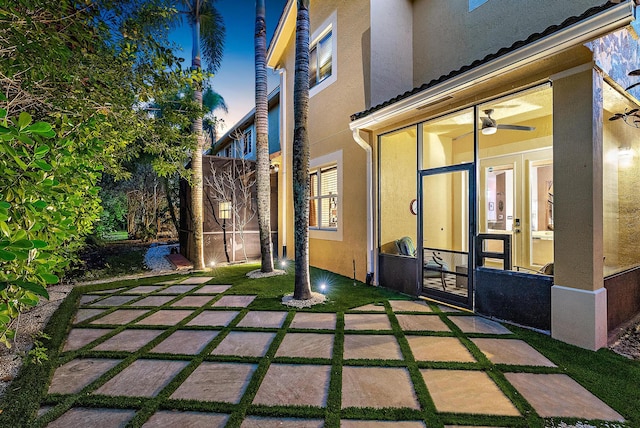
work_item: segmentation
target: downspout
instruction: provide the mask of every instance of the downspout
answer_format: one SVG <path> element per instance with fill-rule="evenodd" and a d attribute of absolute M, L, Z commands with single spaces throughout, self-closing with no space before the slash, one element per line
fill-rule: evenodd
<path fill-rule="evenodd" d="M 282 258 L 284 261 L 287 257 L 287 190 L 288 186 L 287 181 L 287 173 L 288 169 L 287 165 L 286 114 L 287 109 L 286 100 L 287 100 L 286 93 L 286 69 L 278 66 L 277 70 L 280 76 L 280 112 L 279 116 L 280 138 L 280 147 L 282 160 L 281 163 L 281 175 L 282 183 L 280 187 L 283 197 L 279 198 L 282 202 L 282 231 L 280 234 L 282 238 Z"/>
<path fill-rule="evenodd" d="M 373 191 L 372 168 L 372 148 L 360 135 L 358 127 L 352 130 L 354 141 L 366 152 L 366 192 L 367 218 L 366 222 L 367 228 L 367 265 L 366 284 L 377 284 L 374 275 L 373 269 L 374 253 L 374 249 L 373 245 L 374 239 L 373 210 Z"/>

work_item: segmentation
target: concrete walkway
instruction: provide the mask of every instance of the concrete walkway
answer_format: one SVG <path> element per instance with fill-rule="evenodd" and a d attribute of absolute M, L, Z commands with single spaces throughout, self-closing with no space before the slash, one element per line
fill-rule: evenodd
<path fill-rule="evenodd" d="M 444 307 L 420 302 L 393 300 L 381 305 L 367 305 L 342 313 L 251 310 L 255 296 L 234 295 L 230 285 L 207 285 L 207 277 L 190 277 L 181 281 L 85 294 L 65 343 L 60 363 L 51 382 L 46 403 L 39 412 L 50 427 L 181 427 L 222 427 L 226 425 L 248 427 L 321 427 L 326 425 L 346 427 L 425 427 L 443 415 L 477 415 L 480 424 L 489 416 L 501 416 L 499 426 L 525 425 L 527 412 L 546 418 L 558 417 L 620 421 L 624 418 L 554 366 L 553 362 L 519 339 L 503 325 Z M 512 398 L 520 395 L 531 405 L 525 408 Z"/>

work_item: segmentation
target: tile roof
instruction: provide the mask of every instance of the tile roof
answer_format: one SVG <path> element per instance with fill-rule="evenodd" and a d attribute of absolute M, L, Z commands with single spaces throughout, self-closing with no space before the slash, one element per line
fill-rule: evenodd
<path fill-rule="evenodd" d="M 543 32 L 531 34 L 527 39 L 517 41 L 510 46 L 502 48 L 496 52 L 488 55 L 481 59 L 473 62 L 449 73 L 422 85 L 366 110 L 351 115 L 352 121 L 368 116 L 370 114 L 427 89 L 431 88 L 452 78 L 498 58 L 548 36 L 553 34 L 604 11 L 618 4 L 608 0 L 606 4 L 590 8 L 580 15 L 569 17 L 560 24 L 547 27 Z"/>

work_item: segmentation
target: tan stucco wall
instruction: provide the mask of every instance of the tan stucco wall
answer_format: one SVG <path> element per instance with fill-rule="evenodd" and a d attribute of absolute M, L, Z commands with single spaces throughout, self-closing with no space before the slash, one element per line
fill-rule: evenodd
<path fill-rule="evenodd" d="M 497 51 L 501 48 L 510 46 L 516 41 L 523 40 L 534 33 L 542 31 L 551 25 L 561 24 L 568 17 L 581 14 L 590 7 L 602 5 L 604 0 L 568 0 L 536 1 L 490 0 L 472 12 L 468 12 L 468 0 L 415 0 L 413 7 L 414 11 L 413 28 L 413 70 L 414 87 L 423 84 Z"/>

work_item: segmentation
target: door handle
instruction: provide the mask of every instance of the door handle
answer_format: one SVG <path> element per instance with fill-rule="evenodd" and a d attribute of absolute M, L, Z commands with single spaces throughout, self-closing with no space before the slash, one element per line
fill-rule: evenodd
<path fill-rule="evenodd" d="M 521 233 L 521 229 L 519 228 L 515 228 L 514 231 L 514 233 L 519 234 L 517 233 Z"/>

